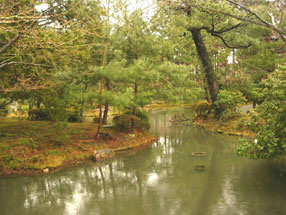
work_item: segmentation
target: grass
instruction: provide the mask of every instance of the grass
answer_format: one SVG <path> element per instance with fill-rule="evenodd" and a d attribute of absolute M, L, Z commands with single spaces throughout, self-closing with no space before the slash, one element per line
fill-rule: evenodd
<path fill-rule="evenodd" d="M 51 122 L 41 121 L 31 121 L 9 118 L 0 118 L 0 175 L 38 173 L 43 171 L 44 168 L 54 169 L 72 164 L 81 161 L 87 160 L 91 158 L 94 150 L 107 148 L 121 151 L 138 147 L 155 141 L 154 137 L 148 134 L 143 134 L 137 130 L 131 133 L 126 133 L 117 131 L 111 128 L 103 128 L 102 133 L 108 133 L 110 138 L 99 137 L 97 141 L 94 140 L 94 135 L 97 129 L 97 125 L 89 122 L 81 123 L 60 124 Z"/>

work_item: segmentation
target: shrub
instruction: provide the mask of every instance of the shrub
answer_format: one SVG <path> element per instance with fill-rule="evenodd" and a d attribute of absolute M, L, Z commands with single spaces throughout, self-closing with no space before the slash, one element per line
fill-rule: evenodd
<path fill-rule="evenodd" d="M 137 123 L 138 124 L 140 120 L 138 117 L 130 115 L 122 114 L 124 115 L 117 116 L 113 118 L 113 122 L 115 126 L 115 128 L 121 131 L 131 131 L 131 130 L 135 129 Z"/>
<path fill-rule="evenodd" d="M 196 113 L 196 117 L 201 118 L 199 117 L 206 118 L 207 118 L 210 113 L 212 110 L 212 105 L 208 102 L 205 100 L 201 101 L 199 101 L 195 103 L 191 106 L 191 109 L 195 111 Z"/>
<path fill-rule="evenodd" d="M 256 108 L 254 113 L 252 113 L 250 122 L 248 124 L 251 129 L 257 132 L 256 141 L 253 143 L 248 140 L 243 140 L 244 143 L 240 146 L 238 150 L 238 154 L 242 156 L 247 156 L 253 158 L 265 158 L 269 159 L 285 155 L 286 153 L 286 85 L 286 65 L 284 66 L 280 66 L 273 74 L 269 76 L 266 82 L 267 90 L 264 90 L 265 94 L 265 99 L 263 103 L 257 108 Z"/>
<path fill-rule="evenodd" d="M 67 121 L 70 122 L 83 122 L 84 119 L 81 117 L 80 118 L 80 114 L 79 111 L 75 110 L 70 110 L 68 111 L 67 112 Z"/>
<path fill-rule="evenodd" d="M 29 111 L 29 116 L 30 120 L 35 121 L 50 121 L 51 119 L 50 115 L 48 110 L 43 108 L 39 108 L 41 109 L 34 109 Z"/>
<path fill-rule="evenodd" d="M 241 103 L 245 102 L 245 98 L 244 100 L 242 93 L 238 91 L 234 91 L 220 90 L 220 92 L 218 96 L 218 101 L 215 102 L 216 107 L 220 110 L 219 118 L 228 118 L 232 116 L 237 113 L 237 106 L 240 102 Z"/>
<path fill-rule="evenodd" d="M 138 110 L 136 112 L 136 117 L 137 117 L 142 121 L 149 121 L 149 118 L 147 114 L 148 113 Z M 123 114 L 129 115 L 133 115 L 133 112 L 129 110 L 130 111 L 127 111 Z"/>
<path fill-rule="evenodd" d="M 0 102 L 0 117 L 3 117 L 7 115 L 8 111 L 8 110 L 7 106 L 5 102 Z"/>
<path fill-rule="evenodd" d="M 30 120 L 35 121 L 65 121 L 67 120 L 69 122 L 82 122 L 84 118 L 80 117 L 79 112 L 78 112 L 74 110 L 68 110 L 64 109 L 60 110 L 57 110 L 53 108 L 47 109 L 49 108 L 41 108 L 39 109 L 34 109 L 30 111 L 29 112 L 29 116 Z"/>
<path fill-rule="evenodd" d="M 136 129 L 145 132 L 149 130 L 151 126 L 149 120 L 149 119 L 146 113 L 139 111 L 137 111 L 136 116 L 133 116 L 131 111 L 128 111 L 123 114 L 124 115 L 117 116 L 113 118 L 113 122 L 115 126 L 116 129 L 123 131 L 130 131 Z"/>

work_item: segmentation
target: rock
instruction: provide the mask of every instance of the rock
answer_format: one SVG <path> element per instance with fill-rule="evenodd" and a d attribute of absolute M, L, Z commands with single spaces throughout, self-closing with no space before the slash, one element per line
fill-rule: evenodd
<path fill-rule="evenodd" d="M 101 150 L 96 150 L 95 149 L 93 158 L 96 160 L 103 160 L 109 158 L 111 158 L 115 156 L 115 154 L 114 150 L 110 149 L 103 149 Z"/>
<path fill-rule="evenodd" d="M 199 171 L 203 171 L 205 168 L 205 166 L 203 165 L 196 165 L 195 168 L 195 170 Z"/>
<path fill-rule="evenodd" d="M 192 155 L 196 157 L 203 157 L 207 154 L 204 152 L 193 152 Z"/>
<path fill-rule="evenodd" d="M 103 125 L 103 128 L 112 128 L 114 126 L 112 125 Z"/>
<path fill-rule="evenodd" d="M 46 169 L 43 169 L 43 173 L 49 173 L 49 169 L 48 168 L 44 168 Z"/>

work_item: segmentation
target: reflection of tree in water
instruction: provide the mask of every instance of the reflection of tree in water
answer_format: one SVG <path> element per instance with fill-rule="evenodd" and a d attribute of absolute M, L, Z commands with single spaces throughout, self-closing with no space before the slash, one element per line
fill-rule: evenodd
<path fill-rule="evenodd" d="M 259 163 L 240 158 L 235 156 L 234 138 L 213 134 L 197 128 L 182 126 L 170 126 L 168 120 L 174 112 L 160 112 L 150 118 L 153 124 L 152 132 L 160 134 L 159 141 L 149 148 L 129 155 L 123 155 L 118 159 L 112 162 L 95 163 L 61 171 L 48 175 L 28 177 L 18 177 L 11 179 L 0 179 L 0 207 L 1 215 L 70 214 L 92 215 L 97 214 L 162 214 L 208 214 L 215 215 L 238 214 L 251 215 L 256 211 L 261 212 L 254 214 L 267 215 L 263 211 L 269 212 L 271 205 L 275 205 L 275 214 L 286 214 L 283 208 L 278 206 L 285 202 L 281 198 L 285 185 L 275 176 L 271 176 L 271 172 Z M 200 151 L 206 152 L 206 157 L 192 157 L 191 152 Z M 194 165 L 206 165 L 206 170 L 199 172 L 194 170 Z M 261 199 L 261 203 L 255 203 Z M 263 186 L 267 184 L 267 189 Z"/>

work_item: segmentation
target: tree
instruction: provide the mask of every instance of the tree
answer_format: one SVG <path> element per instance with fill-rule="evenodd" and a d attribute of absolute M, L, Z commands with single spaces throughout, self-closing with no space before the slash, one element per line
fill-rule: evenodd
<path fill-rule="evenodd" d="M 212 36 L 217 38 L 228 48 L 246 48 L 250 46 L 249 42 L 243 38 L 238 39 L 238 38 L 234 36 L 239 34 L 244 31 L 245 24 L 229 18 L 216 12 L 208 11 L 203 8 L 205 7 L 200 7 L 201 4 L 206 5 L 204 4 L 210 5 L 215 8 L 217 7 L 221 7 L 218 2 L 208 1 L 203 3 L 200 1 L 181 1 L 179 2 L 167 2 L 166 6 L 176 13 L 181 15 L 181 25 L 184 26 L 185 30 L 191 33 L 193 40 L 195 44 L 198 55 L 203 67 L 205 79 L 207 84 L 211 100 L 213 104 L 217 101 L 219 92 L 219 87 L 217 79 L 212 62 L 204 41 L 202 31 L 204 31 Z M 216 108 L 216 112 L 217 114 L 221 111 Z"/>
<path fill-rule="evenodd" d="M 48 1 L 39 9 L 37 1 L 1 1 L 0 20 L 2 23 L 0 30 L 0 40 L 4 44 L 1 48 L 0 62 L 1 76 L 1 95 L 7 97 L 15 97 L 15 92 L 23 92 L 30 97 L 30 107 L 33 108 L 35 99 L 40 104 L 43 90 L 57 89 L 59 85 L 67 86 L 65 82 L 73 83 L 72 77 L 80 71 L 84 80 L 86 76 L 83 71 L 87 69 L 89 64 L 93 63 L 98 40 L 101 36 L 101 19 L 100 21 L 101 10 L 97 1 Z"/>

